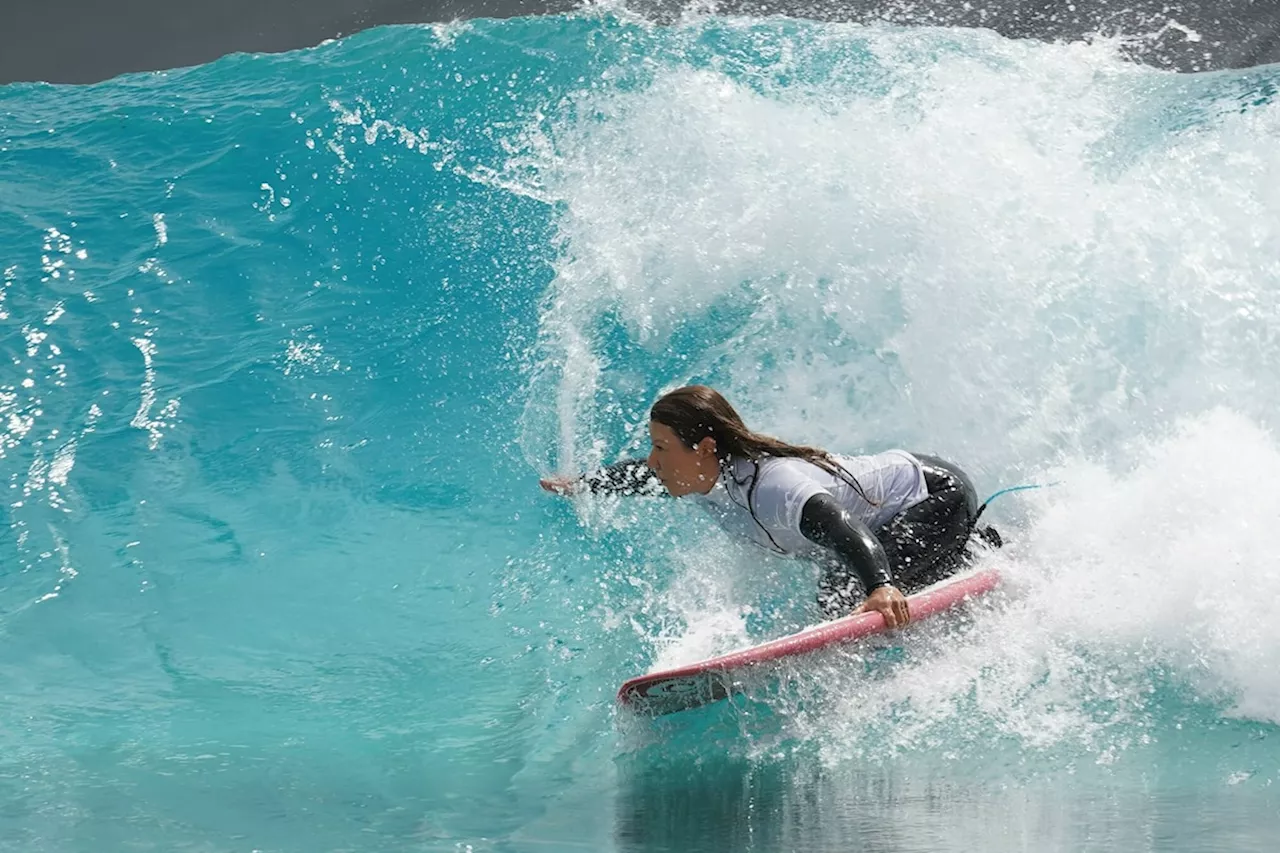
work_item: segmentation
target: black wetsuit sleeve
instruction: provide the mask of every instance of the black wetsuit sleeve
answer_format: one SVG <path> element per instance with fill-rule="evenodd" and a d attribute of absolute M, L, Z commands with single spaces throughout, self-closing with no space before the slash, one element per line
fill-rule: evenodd
<path fill-rule="evenodd" d="M 823 492 L 810 497 L 804 505 L 800 522 L 800 531 L 808 540 L 832 550 L 840 557 L 842 563 L 854 572 L 861 581 L 867 593 L 878 587 L 894 584 L 887 556 L 883 547 L 865 524 L 848 514 L 830 494 Z"/>
<path fill-rule="evenodd" d="M 628 495 L 658 495 L 666 493 L 661 483 L 644 460 L 624 460 L 583 475 L 579 481 L 592 493 L 608 493 Z"/>

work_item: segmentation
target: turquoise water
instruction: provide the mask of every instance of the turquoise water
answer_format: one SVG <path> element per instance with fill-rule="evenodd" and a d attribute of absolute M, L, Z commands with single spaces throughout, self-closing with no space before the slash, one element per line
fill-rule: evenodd
<path fill-rule="evenodd" d="M 1279 69 L 1180 77 L 1122 63 L 1115 43 L 1046 46 L 978 32 L 695 17 L 668 29 L 610 15 L 380 29 L 293 55 L 229 57 L 207 66 L 77 88 L 0 87 L 0 321 L 6 330 L 0 386 L 0 467 L 8 484 L 0 563 L 0 849 L 25 851 L 1272 850 L 1280 829 L 1280 569 L 1271 535 L 1280 509 L 1280 126 Z M 1012 544 L 995 557 L 1010 583 L 984 607 L 882 644 L 819 657 L 729 704 L 649 722 L 619 715 L 612 696 L 625 677 L 772 636 L 811 620 L 812 572 L 730 544 L 687 507 L 661 501 L 559 500 L 538 491 L 537 477 L 644 450 L 646 407 L 662 389 L 695 380 L 720 386 L 758 429 L 851 452 L 902 445 L 959 459 L 987 493 L 1017 482 L 1063 480 L 1058 488 L 1003 498 L 991 511 Z"/>

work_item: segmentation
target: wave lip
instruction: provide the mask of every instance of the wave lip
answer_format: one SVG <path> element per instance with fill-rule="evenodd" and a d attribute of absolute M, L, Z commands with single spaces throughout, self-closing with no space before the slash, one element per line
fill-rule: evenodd
<path fill-rule="evenodd" d="M 246 5 L 231 17 L 206 4 L 140 0 L 106 14 L 89 0 L 63 0 L 52 7 L 14 9 L 0 38 L 0 85 L 17 81 L 96 83 L 123 73 L 193 66 L 232 53 L 271 53 L 308 47 L 377 26 L 411 23 L 442 23 L 462 18 L 505 17 L 592 12 L 600 7 L 580 0 L 479 0 L 449 4 L 405 4 L 396 0 L 312 0 L 301 17 L 292 1 L 272 0 Z M 1119 10 L 1106 0 L 1079 0 L 1069 5 L 998 0 L 958 4 L 941 0 L 725 0 L 715 5 L 720 14 L 754 17 L 782 15 L 828 22 L 877 23 L 954 28 L 989 28 L 1008 38 L 1031 38 L 1054 42 L 1104 38 L 1119 39 L 1129 57 L 1154 66 L 1192 72 L 1248 67 L 1280 62 L 1280 17 L 1264 4 L 1245 0 L 1228 0 L 1210 5 L 1190 0 L 1174 6 L 1160 0 L 1130 0 Z M 605 9 L 622 10 L 668 24 L 703 8 L 703 4 L 678 0 L 636 0 L 604 4 Z M 59 27 L 46 25 L 50 13 L 58 15 Z"/>

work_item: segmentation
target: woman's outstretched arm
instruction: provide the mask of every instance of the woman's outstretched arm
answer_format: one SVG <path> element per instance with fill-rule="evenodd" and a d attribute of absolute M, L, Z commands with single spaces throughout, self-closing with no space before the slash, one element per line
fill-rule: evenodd
<path fill-rule="evenodd" d="M 539 482 L 543 489 L 560 494 L 572 494 L 582 491 L 629 495 L 658 495 L 666 493 L 661 483 L 643 459 L 629 459 L 615 463 L 576 477 L 564 476 L 544 478 Z"/>

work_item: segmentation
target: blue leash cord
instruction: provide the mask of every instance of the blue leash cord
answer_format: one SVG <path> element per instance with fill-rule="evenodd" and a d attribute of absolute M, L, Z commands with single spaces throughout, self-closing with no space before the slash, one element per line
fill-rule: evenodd
<path fill-rule="evenodd" d="M 1051 483 L 1021 485 L 1005 488 L 998 491 L 993 494 L 984 501 L 978 510 L 975 516 L 975 521 L 979 518 L 990 503 L 996 499 L 1006 494 L 1020 491 L 1044 488 L 1060 485 L 1060 481 L 1056 481 Z"/>

